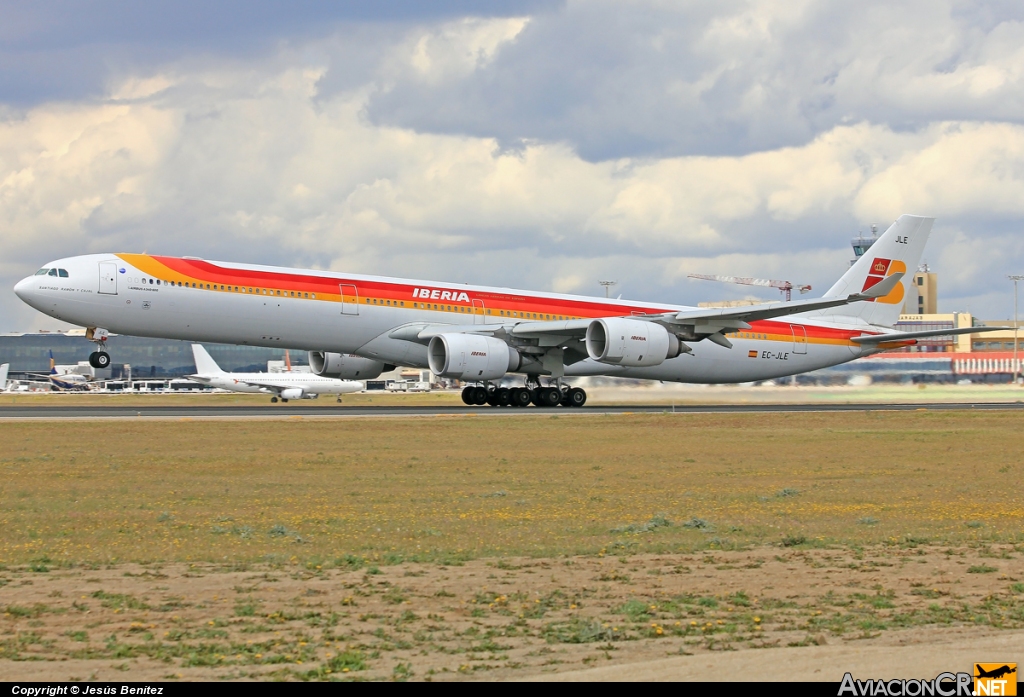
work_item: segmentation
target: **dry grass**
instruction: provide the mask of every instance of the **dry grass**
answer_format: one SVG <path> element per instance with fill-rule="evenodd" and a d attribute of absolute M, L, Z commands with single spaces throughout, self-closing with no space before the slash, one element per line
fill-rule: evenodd
<path fill-rule="evenodd" d="M 488 416 L 340 420 L 3 423 L 0 427 L 0 562 L 10 565 L 172 561 L 240 562 L 293 560 L 314 565 L 344 564 L 346 555 L 378 561 L 459 559 L 491 555 L 549 555 L 732 548 L 769 543 L 797 547 L 830 543 L 911 545 L 926 541 L 1018 540 L 1024 505 L 1013 483 L 1020 478 L 1018 413 L 919 413 L 543 416 L 511 419 Z"/>
<path fill-rule="evenodd" d="M 1024 585 L 1019 583 L 1021 546 L 995 545 L 964 549 L 925 547 L 862 551 L 760 549 L 755 551 L 535 559 L 513 557 L 448 565 L 408 563 L 377 567 L 353 562 L 347 570 L 261 564 L 244 570 L 199 564 L 115 565 L 103 568 L 0 572 L 5 606 L 0 607 L 0 673 L 10 680 L 125 680 L 258 678 L 279 680 L 503 678 L 617 664 L 630 664 L 684 654 L 829 644 L 915 645 L 926 654 L 929 641 L 973 639 L 1024 626 Z M 787 674 L 787 679 L 839 678 L 845 667 L 841 664 L 815 665 L 827 675 Z M 989 573 L 970 573 L 979 564 L 994 569 Z M 771 661 L 786 661 L 783 651 Z"/>
<path fill-rule="evenodd" d="M 919 642 L 926 636 L 985 633 L 1024 626 L 1020 478 L 1020 415 L 1008 412 L 874 413 L 840 414 L 636 415 L 589 416 L 545 413 L 511 419 L 495 416 L 244 421 L 121 421 L 0 423 L 0 672 L 12 679 L 350 679 L 496 678 L 709 651 L 844 642 Z"/>

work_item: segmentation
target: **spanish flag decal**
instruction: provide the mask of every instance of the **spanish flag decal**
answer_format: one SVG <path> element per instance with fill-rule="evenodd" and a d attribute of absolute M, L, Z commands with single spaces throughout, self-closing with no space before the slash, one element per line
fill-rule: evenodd
<path fill-rule="evenodd" d="M 748 358 L 756 358 L 758 354 L 759 353 L 755 350 L 749 350 L 748 353 Z"/>

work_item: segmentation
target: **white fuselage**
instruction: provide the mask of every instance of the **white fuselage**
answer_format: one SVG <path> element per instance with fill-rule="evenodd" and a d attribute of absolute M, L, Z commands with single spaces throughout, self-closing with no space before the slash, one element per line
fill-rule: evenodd
<path fill-rule="evenodd" d="M 409 324 L 450 325 L 456 330 L 482 324 L 511 327 L 528 322 L 679 312 L 694 309 L 678 305 L 615 300 L 497 288 L 132 254 L 98 254 L 61 259 L 47 266 L 65 271 L 67 276 L 35 275 L 20 281 L 14 290 L 24 301 L 45 314 L 76 325 L 104 328 L 118 334 L 353 354 L 391 364 L 428 368 L 426 344 L 390 335 Z M 751 330 L 729 333 L 732 349 L 706 341 L 692 344 L 693 351 L 646 368 L 619 367 L 586 359 L 565 366 L 565 376 L 599 375 L 696 383 L 733 383 L 768 379 L 805 372 L 845 362 L 872 352 L 849 340 L 865 331 L 865 322 L 848 316 L 792 316 L 752 323 Z"/>
<path fill-rule="evenodd" d="M 322 395 L 343 395 L 361 391 L 365 387 L 361 382 L 337 379 L 308 373 L 289 372 L 283 373 L 228 373 L 207 373 L 188 376 L 192 380 L 215 388 L 246 393 L 255 393 L 276 394 L 291 389 L 301 389 L 303 396 Z"/>

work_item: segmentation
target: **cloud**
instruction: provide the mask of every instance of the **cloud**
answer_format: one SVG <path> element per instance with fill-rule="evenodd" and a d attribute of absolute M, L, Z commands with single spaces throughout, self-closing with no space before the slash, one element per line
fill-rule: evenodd
<path fill-rule="evenodd" d="M 371 99 L 367 110 L 374 122 L 428 131 L 494 137 L 509 144 L 521 138 L 568 142 L 586 159 L 693 154 L 737 154 L 803 144 L 839 125 L 866 121 L 911 130 L 935 121 L 1002 120 L 1019 123 L 1024 109 L 1024 8 L 1011 3 L 889 2 L 878 0 L 854 4 L 760 0 L 708 4 L 592 1 L 567 3 L 561 10 L 537 13 L 519 35 L 471 72 L 426 79 L 411 62 Z"/>
<path fill-rule="evenodd" d="M 944 309 L 1001 297 L 1001 278 L 1024 253 L 1018 228 L 1024 215 L 1023 126 L 991 104 L 1014 97 L 1014 23 L 998 5 L 989 12 L 930 11 L 900 45 L 888 26 L 903 10 L 871 5 L 863 18 L 834 9 L 829 23 L 820 4 L 794 4 L 775 14 L 760 2 L 691 8 L 571 3 L 563 9 L 340 28 L 325 36 L 295 38 L 257 56 L 191 56 L 110 76 L 100 98 L 70 98 L 0 111 L 0 284 L 7 288 L 52 258 L 95 251 L 140 251 L 602 295 L 598 279 L 615 279 L 625 297 L 681 302 L 745 296 L 777 297 L 774 291 L 688 281 L 689 271 L 780 278 L 826 288 L 846 269 L 850 237 L 873 220 L 882 227 L 904 211 L 940 217 L 926 256 L 940 271 Z M 873 115 L 849 108 L 843 117 L 786 121 L 791 96 L 809 99 L 808 74 L 837 65 L 831 85 L 850 80 L 834 97 L 869 108 L 871 100 L 888 94 Z M 965 94 L 989 84 L 962 118 L 931 118 L 947 109 L 895 95 L 927 96 L 926 82 L 948 80 Z M 0 329 L 17 329 L 42 320 L 9 292 L 0 295 Z M 811 40 L 814 26 L 834 32 L 848 19 L 853 34 L 873 26 L 886 38 L 867 37 L 876 54 L 829 35 Z M 921 59 L 911 45 L 960 26 Z M 688 92 L 695 113 L 657 101 Z M 739 134 L 736 148 L 713 144 L 725 130 Z M 900 69 L 891 89 L 866 85 Z M 447 125 L 418 122 L 435 106 Z M 1004 311 L 1009 295 L 991 309 Z"/>

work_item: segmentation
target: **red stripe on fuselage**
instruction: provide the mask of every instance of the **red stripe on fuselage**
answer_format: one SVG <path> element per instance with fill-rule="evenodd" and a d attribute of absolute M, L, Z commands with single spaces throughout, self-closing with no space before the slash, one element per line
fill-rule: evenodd
<path fill-rule="evenodd" d="M 148 256 L 171 271 L 204 283 L 263 288 L 338 296 L 342 284 L 356 286 L 361 301 L 366 298 L 404 302 L 406 309 L 411 309 L 414 302 L 429 308 L 446 305 L 471 306 L 474 299 L 495 313 L 502 311 L 538 316 L 516 317 L 511 319 L 548 319 L 544 315 L 593 318 L 677 312 L 678 308 L 667 307 L 661 308 L 639 307 L 626 304 L 610 304 L 540 296 L 525 296 L 498 290 L 484 291 L 443 284 L 396 282 L 321 276 L 309 273 L 284 272 L 225 267 L 203 260 L 158 256 Z M 852 336 L 864 335 L 865 331 L 804 324 L 807 340 L 848 341 Z M 792 335 L 791 322 L 776 320 L 759 320 L 751 323 L 749 332 L 771 335 L 781 339 Z M 456 299 L 461 292 L 467 295 L 469 300 L 422 298 L 414 297 L 414 291 L 421 288 L 450 292 Z"/>

